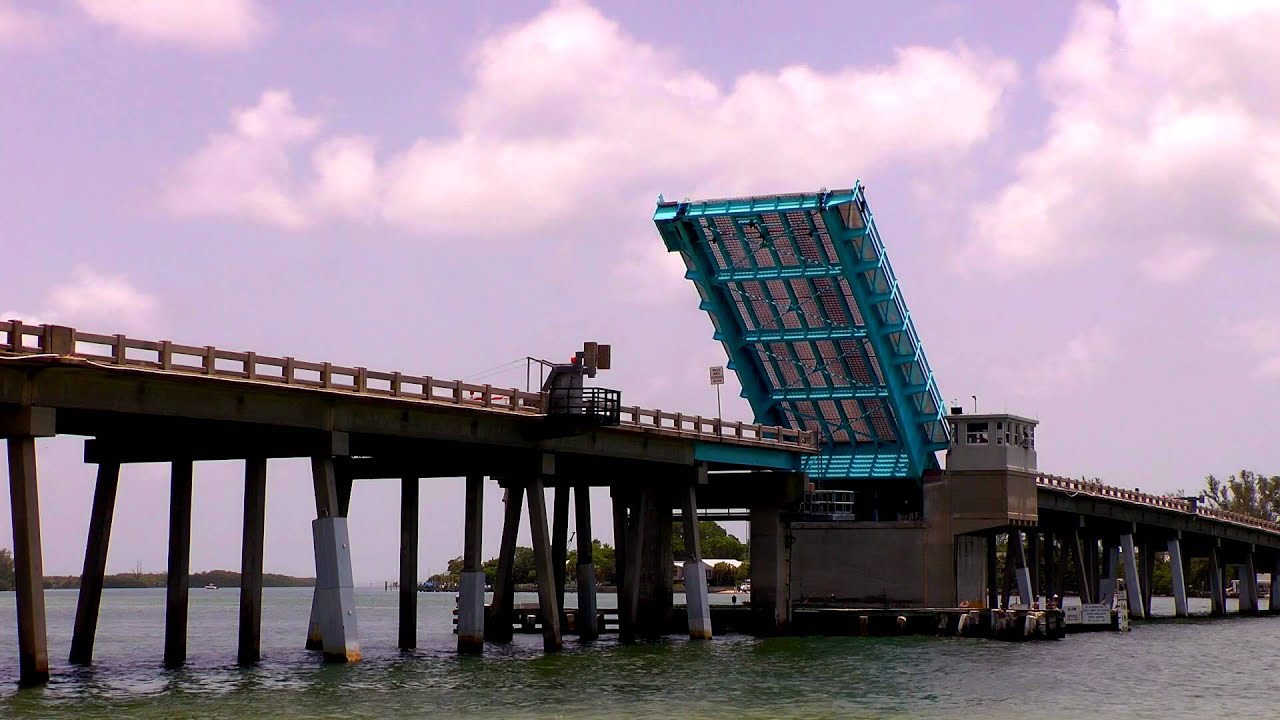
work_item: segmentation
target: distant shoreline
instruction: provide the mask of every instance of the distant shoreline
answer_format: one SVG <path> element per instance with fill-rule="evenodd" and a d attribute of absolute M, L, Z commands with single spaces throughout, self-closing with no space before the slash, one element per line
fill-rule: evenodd
<path fill-rule="evenodd" d="M 164 588 L 167 584 L 167 573 L 142 573 L 135 572 L 111 574 L 104 577 L 103 588 L 110 589 Z M 226 570 L 213 570 L 190 574 L 188 584 L 192 587 L 201 587 L 212 584 L 218 587 L 240 587 L 240 573 Z M 274 573 L 263 573 L 262 587 L 313 587 L 316 579 L 308 577 L 297 577 Z M 79 589 L 81 582 L 81 576 L 44 576 L 43 589 Z"/>

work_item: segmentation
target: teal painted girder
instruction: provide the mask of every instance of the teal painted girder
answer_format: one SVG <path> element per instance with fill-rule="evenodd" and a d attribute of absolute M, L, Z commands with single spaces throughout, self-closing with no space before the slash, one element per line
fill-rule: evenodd
<path fill-rule="evenodd" d="M 950 440 L 939 392 L 859 183 L 852 189 L 678 203 L 659 202 L 653 219 L 669 251 L 680 252 L 716 332 L 758 421 L 816 430 L 825 439 L 824 454 L 804 460 L 808 473 L 815 478 L 917 478 L 936 465 L 935 452 L 946 448 Z"/>

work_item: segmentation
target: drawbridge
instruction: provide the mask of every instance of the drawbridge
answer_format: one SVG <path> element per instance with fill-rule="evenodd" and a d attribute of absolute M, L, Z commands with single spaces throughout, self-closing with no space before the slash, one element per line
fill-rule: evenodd
<path fill-rule="evenodd" d="M 852 189 L 671 203 L 660 199 L 653 219 L 669 251 L 679 252 L 715 328 L 715 339 L 721 342 L 758 422 L 817 432 L 824 451 L 803 460 L 803 468 L 814 480 L 919 480 L 926 471 L 938 468 L 936 454 L 951 442 L 941 397 L 859 182 Z"/>

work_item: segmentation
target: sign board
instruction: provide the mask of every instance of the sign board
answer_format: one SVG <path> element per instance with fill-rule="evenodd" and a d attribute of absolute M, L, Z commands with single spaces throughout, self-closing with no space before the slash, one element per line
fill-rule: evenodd
<path fill-rule="evenodd" d="M 1063 607 L 1065 624 L 1082 624 L 1082 610 L 1080 605 L 1067 605 Z"/>
<path fill-rule="evenodd" d="M 1105 624 L 1109 625 L 1111 622 L 1111 608 L 1109 604 L 1101 603 L 1095 604 L 1085 604 L 1081 606 L 1082 624 Z"/>
<path fill-rule="evenodd" d="M 710 369 L 710 385 L 720 385 L 724 384 L 724 366 L 712 366 Z"/>

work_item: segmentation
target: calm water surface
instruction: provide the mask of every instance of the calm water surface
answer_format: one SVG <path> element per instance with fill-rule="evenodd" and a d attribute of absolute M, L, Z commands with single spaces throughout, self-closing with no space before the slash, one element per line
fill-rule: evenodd
<path fill-rule="evenodd" d="M 357 591 L 363 663 L 329 667 L 301 648 L 310 605 L 310 589 L 264 590 L 263 663 L 247 671 L 234 666 L 238 591 L 192 589 L 188 668 L 162 670 L 164 590 L 105 590 L 94 665 L 86 670 L 66 665 L 76 597 L 72 590 L 46 593 L 53 679 L 47 687 L 17 691 L 14 593 L 0 593 L 0 717 L 77 718 L 261 717 L 265 718 L 542 717 L 931 718 L 1147 718 L 1274 717 L 1280 702 L 1280 618 L 1195 619 L 1139 625 L 1130 633 L 1077 635 L 1058 642 L 1014 644 L 947 638 L 779 638 L 721 637 L 707 644 L 678 639 L 625 647 L 608 638 L 586 647 L 570 637 L 562 654 L 543 656 L 540 636 L 518 636 L 512 646 L 488 648 L 484 657 L 456 657 L 451 629 L 452 594 L 420 594 L 420 650 L 409 654 L 396 651 L 396 593 L 379 590 Z M 1172 613 L 1171 601 L 1156 599 L 1156 612 Z"/>

